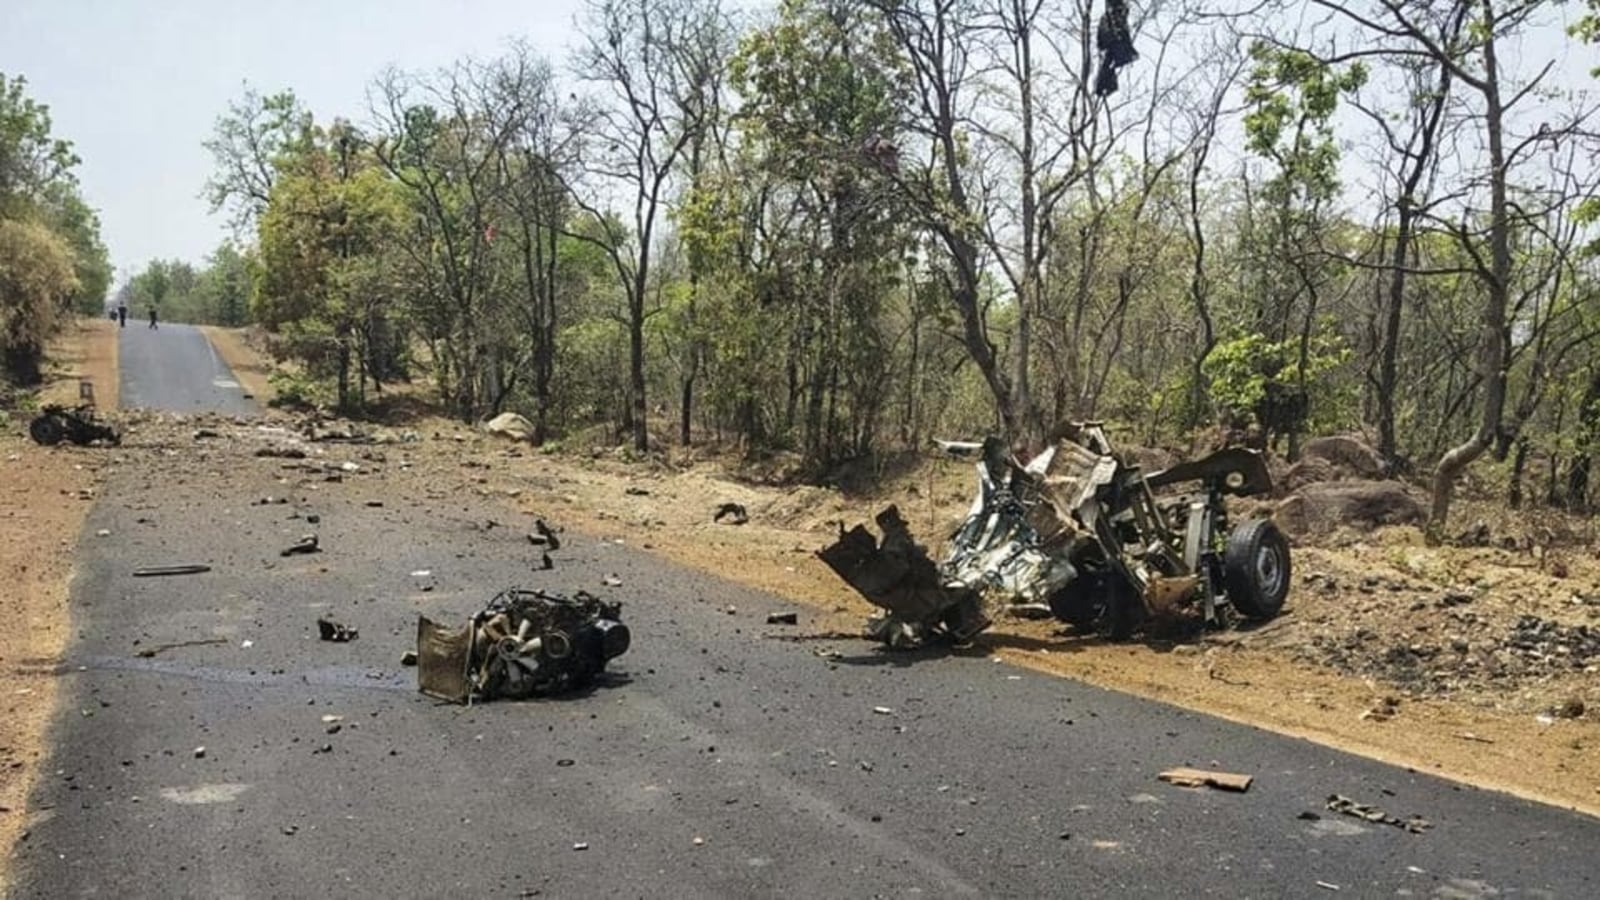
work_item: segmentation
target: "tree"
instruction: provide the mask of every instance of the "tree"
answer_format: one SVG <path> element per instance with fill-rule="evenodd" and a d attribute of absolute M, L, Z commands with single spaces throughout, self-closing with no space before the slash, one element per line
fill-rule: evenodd
<path fill-rule="evenodd" d="M 227 210 L 233 228 L 241 234 L 249 233 L 268 206 L 281 157 L 304 148 L 313 126 L 312 116 L 300 103 L 292 91 L 286 90 L 263 96 L 247 84 L 241 98 L 231 103 L 227 112 L 216 120 L 212 137 L 202 144 L 212 154 L 216 168 L 204 189 L 213 212 Z"/>
<path fill-rule="evenodd" d="M 733 65 L 734 78 L 745 99 L 741 112 L 748 152 L 769 178 L 771 202 L 784 204 L 782 236 L 767 247 L 780 261 L 783 302 L 795 321 L 790 343 L 791 361 L 804 376 L 795 380 L 795 392 L 804 394 L 803 440 L 808 462 L 824 466 L 840 453 L 865 454 L 871 442 L 871 430 L 860 427 L 875 420 L 886 398 L 891 367 L 881 318 L 901 274 L 901 261 L 910 248 L 904 213 L 874 151 L 894 129 L 899 112 L 893 54 L 882 30 L 872 28 L 875 14 L 849 2 L 801 2 L 784 3 L 776 24 L 747 36 Z M 719 225 L 703 210 L 688 234 L 692 253 L 715 241 Z M 854 427 L 844 436 L 838 419 L 847 417 Z"/>
<path fill-rule="evenodd" d="M 599 95 L 588 129 L 593 135 L 588 176 L 621 188 L 632 208 L 627 230 L 577 190 L 573 200 L 603 236 L 597 240 L 610 258 L 624 294 L 629 342 L 630 397 L 623 424 L 631 431 L 635 450 L 644 451 L 649 447 L 645 371 L 645 322 L 657 228 L 669 197 L 669 183 L 689 147 L 706 126 L 714 101 L 712 92 L 725 48 L 727 22 L 716 0 L 590 0 L 586 34 L 573 63 L 579 78 L 596 86 Z M 571 231 L 573 235 L 592 240 L 584 231 Z"/>
<path fill-rule="evenodd" d="M 278 175 L 259 225 L 261 262 L 253 313 L 264 326 L 285 332 L 291 352 L 306 362 L 314 374 L 332 374 L 336 380 L 338 408 L 349 411 L 362 403 L 369 378 L 381 386 L 384 323 L 396 295 L 388 265 L 391 236 L 404 220 L 396 185 L 363 147 L 359 136 L 347 123 L 337 122 L 324 132 L 316 131 L 310 145 Z"/>
<path fill-rule="evenodd" d="M 1370 42 L 1362 49 L 1343 53 L 1344 58 L 1374 57 L 1423 59 L 1446 69 L 1472 103 L 1456 132 L 1481 162 L 1458 174 L 1459 213 L 1452 217 L 1447 209 L 1427 212 L 1430 223 L 1451 235 L 1471 261 L 1470 268 L 1482 291 L 1477 352 L 1481 393 L 1480 417 L 1472 434 L 1442 455 L 1433 472 L 1431 526 L 1436 532 L 1446 524 L 1456 482 L 1465 469 L 1494 444 L 1504 422 L 1511 348 L 1509 316 L 1519 261 L 1513 255 L 1514 233 L 1524 219 L 1523 204 L 1512 196 L 1536 149 L 1566 141 L 1591 141 L 1586 127 L 1591 109 L 1544 106 L 1538 116 L 1519 121 L 1517 109 L 1542 98 L 1538 88 L 1553 66 L 1553 61 L 1530 76 L 1521 76 L 1502 59 L 1501 50 L 1554 5 L 1556 0 L 1528 0 L 1506 4 L 1496 0 L 1452 0 L 1466 21 L 1461 40 L 1450 42 L 1426 26 L 1424 15 L 1434 8 L 1421 0 L 1376 0 L 1358 6 L 1330 0 L 1311 2 L 1361 30 Z M 1536 173 L 1521 189 L 1539 197 Z"/>
<path fill-rule="evenodd" d="M 41 365 L 46 343 L 70 308 L 71 298 L 78 285 L 73 269 L 73 253 L 62 239 L 40 223 L 0 219 L 0 374 L 23 386 L 37 385 L 42 379 Z"/>
<path fill-rule="evenodd" d="M 100 238 L 98 218 L 80 196 L 73 170 L 80 161 L 69 142 L 53 135 L 49 108 L 27 96 L 27 79 L 0 74 L 0 221 L 31 222 L 45 227 L 57 240 L 48 244 L 66 246 L 73 272 L 70 307 L 87 314 L 98 315 L 103 307 L 110 278 L 109 258 Z M 25 299 L 0 297 L 0 306 L 14 304 L 8 315 L 42 315 L 45 308 Z M 17 250 L 42 238 L 38 231 L 14 232 L 11 249 Z M 40 277 L 50 269 L 52 260 L 42 260 L 33 274 Z M 48 330 L 60 317 L 33 324 Z M 28 282 L 36 287 L 44 282 L 31 277 Z M 37 361 L 21 368 L 31 369 Z"/>

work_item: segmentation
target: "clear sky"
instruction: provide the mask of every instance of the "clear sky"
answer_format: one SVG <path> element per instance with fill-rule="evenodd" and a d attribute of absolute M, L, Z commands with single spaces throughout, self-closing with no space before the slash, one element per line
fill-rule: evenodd
<path fill-rule="evenodd" d="M 87 203 L 100 210 L 102 230 L 120 281 L 153 257 L 200 260 L 228 234 L 223 217 L 210 215 L 201 194 L 212 161 L 201 145 L 230 101 L 242 94 L 245 81 L 263 93 L 291 87 L 321 120 L 340 114 L 359 121 L 366 116 L 365 86 L 390 63 L 406 69 L 436 69 L 467 55 L 492 56 L 518 36 L 556 60 L 575 39 L 574 19 L 583 8 L 582 0 L 81 0 L 0 0 L 0 72 L 27 77 L 31 96 L 49 105 L 56 135 L 73 141 L 83 162 L 78 172 Z"/>

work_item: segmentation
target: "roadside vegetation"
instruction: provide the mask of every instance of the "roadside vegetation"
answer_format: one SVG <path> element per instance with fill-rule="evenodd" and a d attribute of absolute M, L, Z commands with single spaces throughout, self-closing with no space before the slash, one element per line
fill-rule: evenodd
<path fill-rule="evenodd" d="M 1248 14 L 1212 15 L 1186 4 L 793 0 L 736 12 L 709 0 L 595 0 L 565 58 L 545 59 L 523 45 L 436 71 L 375 73 L 367 109 L 311 111 L 289 90 L 244 93 L 216 122 L 211 200 L 238 230 L 203 269 L 156 261 L 129 286 L 130 298 L 159 297 L 198 321 L 259 324 L 299 374 L 279 387 L 353 413 L 412 381 L 462 421 L 517 410 L 546 444 L 603 426 L 636 451 L 694 442 L 797 455 L 810 474 L 924 445 L 928 437 L 998 431 L 1035 446 L 1063 419 L 1107 419 L 1131 443 L 1182 448 L 1218 438 L 1270 446 L 1293 460 L 1305 435 L 1365 430 L 1390 471 L 1427 484 L 1441 526 L 1460 475 L 1472 465 L 1512 503 L 1587 509 L 1600 414 L 1600 346 L 1595 343 L 1593 104 L 1553 62 L 1594 32 L 1570 4 L 1274 3 Z"/>
<path fill-rule="evenodd" d="M 102 316 L 111 273 L 107 252 L 100 239 L 98 218 L 80 195 L 73 171 L 79 162 L 69 141 L 54 135 L 48 107 L 30 98 L 26 78 L 0 72 L 0 408 L 13 389 L 37 387 L 43 379 L 45 346 L 75 314 Z"/>

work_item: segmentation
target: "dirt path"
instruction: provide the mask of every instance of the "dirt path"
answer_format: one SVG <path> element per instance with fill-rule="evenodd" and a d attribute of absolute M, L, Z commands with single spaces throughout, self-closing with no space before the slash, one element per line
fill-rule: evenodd
<path fill-rule="evenodd" d="M 7 861 L 13 844 L 23 835 L 24 811 L 44 753 L 44 740 L 56 693 L 55 670 L 69 634 L 68 590 L 73 570 L 72 551 L 94 499 L 108 450 L 69 447 L 41 448 L 26 438 L 26 418 L 20 415 L 0 430 L 0 585 L 0 623 L 0 715 L 0 841 L 0 894 L 5 893 Z M 41 395 L 46 402 L 77 403 L 79 379 L 91 379 L 99 406 L 114 409 L 117 400 L 116 327 L 108 321 L 93 320 L 71 330 L 53 348 L 50 381 Z"/>

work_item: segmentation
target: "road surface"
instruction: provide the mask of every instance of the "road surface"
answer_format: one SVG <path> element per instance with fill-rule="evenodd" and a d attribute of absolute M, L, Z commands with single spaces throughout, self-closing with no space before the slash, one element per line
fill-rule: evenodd
<path fill-rule="evenodd" d="M 202 462 L 139 454 L 112 476 L 84 534 L 73 596 L 75 640 L 62 667 L 51 754 L 17 858 L 17 897 L 602 896 L 640 897 L 1095 896 L 1379 896 L 1596 896 L 1600 821 L 971 655 L 883 655 L 861 640 L 781 640 L 806 630 L 764 624 L 785 602 L 601 539 L 569 534 L 552 571 L 536 571 L 526 523 L 470 490 L 472 468 L 450 483 L 392 477 L 407 451 L 396 445 L 362 459 L 362 448 L 330 446 L 322 462 L 355 461 L 361 469 L 332 482 L 291 462 L 215 452 Z M 460 622 L 509 585 L 601 592 L 623 602 L 634 645 L 605 685 L 570 699 L 455 707 L 421 697 L 399 656 L 413 645 L 417 613 Z M 1244 795 L 1166 786 L 1155 774 L 1178 764 L 1251 773 L 1257 781 Z M 1421 835 L 1328 811 L 1332 793 L 1432 823 Z M 135 567 L 196 562 L 214 566 L 210 574 L 134 579 Z M 361 631 L 353 643 L 319 642 L 314 620 L 327 614 Z M 325 552 L 283 559 L 277 550 L 315 529 Z"/>
<path fill-rule="evenodd" d="M 142 408 L 182 412 L 216 411 L 228 414 L 249 414 L 257 410 L 253 401 L 245 397 L 238 381 L 201 331 L 192 325 L 162 323 L 158 329 L 149 329 L 147 321 L 134 321 L 131 317 L 128 326 L 119 330 L 120 405 L 124 408 Z"/>

